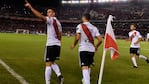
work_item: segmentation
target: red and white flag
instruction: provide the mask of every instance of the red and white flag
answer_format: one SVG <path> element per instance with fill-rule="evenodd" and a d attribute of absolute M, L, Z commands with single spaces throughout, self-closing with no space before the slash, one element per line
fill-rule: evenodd
<path fill-rule="evenodd" d="M 111 59 L 113 60 L 117 58 L 118 56 L 119 58 L 119 52 L 118 48 L 115 37 L 112 26 L 111 22 L 113 21 L 113 16 L 111 15 L 110 14 L 107 22 L 107 24 L 105 36 L 104 46 L 104 50 L 110 50 L 111 52 Z"/>

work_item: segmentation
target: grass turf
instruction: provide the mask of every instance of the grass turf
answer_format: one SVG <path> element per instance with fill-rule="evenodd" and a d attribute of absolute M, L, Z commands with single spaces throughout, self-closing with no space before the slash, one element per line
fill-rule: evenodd
<path fill-rule="evenodd" d="M 43 58 L 44 54 L 44 50 L 46 41 L 46 36 L 30 35 L 16 34 L 12 34 L 0 33 L 0 59 L 1 59 L 6 62 L 9 66 L 22 76 L 31 84 L 44 84 L 44 62 Z M 123 40 L 118 40 L 118 43 L 120 52 L 120 56 L 117 60 L 113 61 L 111 61 L 110 57 L 108 52 L 106 59 L 103 80 L 102 84 L 148 84 L 149 82 L 148 78 L 149 76 L 149 64 L 148 64 L 142 60 L 138 60 L 139 68 L 137 69 L 133 69 L 132 66 L 129 55 L 129 42 L 127 42 Z M 65 84 L 81 84 L 81 71 L 79 66 L 78 57 L 78 51 L 76 47 L 74 50 L 70 50 L 70 46 L 73 42 L 73 38 L 71 37 L 72 38 L 63 37 L 62 42 L 61 56 L 61 60 L 56 62 L 61 65 L 60 66 L 63 74 L 65 78 Z M 95 56 L 95 60 L 96 66 L 92 67 L 91 80 L 91 84 L 97 84 L 98 75 L 99 71 L 102 53 L 102 46 L 100 46 L 98 53 L 97 52 Z M 0 84 L 19 84 L 19 82 L 12 76 L 0 65 Z M 142 49 L 141 53 L 144 55 L 149 55 L 149 43 L 147 42 L 142 42 L 141 45 L 142 45 Z M 54 73 L 52 75 L 51 84 L 57 84 L 57 79 Z"/>

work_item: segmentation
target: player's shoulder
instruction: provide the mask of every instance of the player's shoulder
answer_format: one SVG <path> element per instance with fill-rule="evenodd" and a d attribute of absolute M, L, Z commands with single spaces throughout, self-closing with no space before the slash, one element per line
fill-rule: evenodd
<path fill-rule="evenodd" d="M 82 24 L 83 23 L 81 23 L 77 25 L 77 28 L 80 28 Z"/>
<path fill-rule="evenodd" d="M 46 19 L 51 19 L 51 17 L 46 16 Z"/>
<path fill-rule="evenodd" d="M 48 22 L 52 21 L 51 20 L 51 17 L 46 16 L 47 23 Z"/>
<path fill-rule="evenodd" d="M 136 34 L 140 34 L 140 32 L 136 30 L 134 31 Z"/>
<path fill-rule="evenodd" d="M 131 31 L 127 34 L 131 34 L 133 32 Z"/>
<path fill-rule="evenodd" d="M 60 20 L 56 17 L 53 17 L 53 19 L 54 19 L 58 21 Z"/>
<path fill-rule="evenodd" d="M 98 29 L 95 25 L 91 24 L 91 25 L 94 30 L 98 30 Z"/>

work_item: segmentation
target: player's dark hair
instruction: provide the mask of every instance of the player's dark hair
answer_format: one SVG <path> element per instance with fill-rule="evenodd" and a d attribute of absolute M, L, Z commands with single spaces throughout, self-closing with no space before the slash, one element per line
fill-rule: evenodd
<path fill-rule="evenodd" d="M 92 19 L 91 18 L 90 14 L 86 13 L 87 14 L 83 14 L 83 18 L 84 17 L 88 20 Z"/>
<path fill-rule="evenodd" d="M 50 7 L 46 10 L 50 9 L 54 12 L 56 13 L 56 9 L 52 7 Z"/>
<path fill-rule="evenodd" d="M 135 27 L 136 27 L 138 26 L 134 23 L 130 24 L 133 25 Z"/>

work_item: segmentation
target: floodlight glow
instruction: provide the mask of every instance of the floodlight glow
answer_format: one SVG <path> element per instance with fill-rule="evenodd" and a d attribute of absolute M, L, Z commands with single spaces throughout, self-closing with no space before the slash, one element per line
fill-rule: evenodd
<path fill-rule="evenodd" d="M 79 3 L 79 1 L 72 1 L 72 3 L 73 3 L 76 4 L 74 3 Z"/>
<path fill-rule="evenodd" d="M 110 0 L 105 0 L 105 2 L 110 2 Z"/>
<path fill-rule="evenodd" d="M 98 0 L 99 3 L 103 1 L 102 0 Z"/>
<path fill-rule="evenodd" d="M 62 3 L 67 3 L 67 1 L 62 1 Z"/>
<path fill-rule="evenodd" d="M 68 3 L 73 4 L 86 3 L 92 3 L 92 1 L 90 0 L 62 0 L 62 3 L 66 3 L 70 4 Z M 103 3 L 116 2 L 127 2 L 129 0 L 93 0 L 94 3 Z"/>
<path fill-rule="evenodd" d="M 129 1 L 127 0 L 121 0 L 124 1 Z"/>
<path fill-rule="evenodd" d="M 71 3 L 71 1 L 67 1 L 67 3 Z"/>
<path fill-rule="evenodd" d="M 80 3 L 88 3 L 88 0 L 81 0 Z"/>

